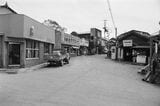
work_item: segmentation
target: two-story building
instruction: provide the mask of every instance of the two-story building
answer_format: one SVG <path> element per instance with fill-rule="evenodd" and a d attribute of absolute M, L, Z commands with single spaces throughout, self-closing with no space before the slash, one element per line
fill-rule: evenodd
<path fill-rule="evenodd" d="M 88 52 L 88 54 L 96 54 L 100 52 L 101 45 L 101 41 L 102 35 L 101 34 L 101 30 L 100 30 L 96 28 L 92 28 L 91 27 L 90 32 L 86 33 L 80 33 L 77 35 L 81 38 L 84 38 L 89 41 Z"/>
<path fill-rule="evenodd" d="M 71 34 L 64 33 L 63 32 L 62 37 L 61 41 L 62 39 L 61 43 L 61 47 L 67 50 L 68 53 L 70 53 L 71 57 L 79 55 L 80 42 L 80 38 Z"/>

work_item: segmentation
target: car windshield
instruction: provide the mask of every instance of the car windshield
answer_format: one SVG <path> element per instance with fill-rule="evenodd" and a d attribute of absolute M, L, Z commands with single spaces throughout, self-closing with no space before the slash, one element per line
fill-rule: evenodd
<path fill-rule="evenodd" d="M 53 55 L 57 55 L 60 56 L 61 55 L 60 51 L 53 51 Z"/>

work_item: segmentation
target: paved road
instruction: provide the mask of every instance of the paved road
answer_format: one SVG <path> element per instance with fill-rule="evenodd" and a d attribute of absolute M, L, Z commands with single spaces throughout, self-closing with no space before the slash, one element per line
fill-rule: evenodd
<path fill-rule="evenodd" d="M 138 75 L 137 72 L 142 66 L 131 65 L 123 63 L 113 61 L 109 59 L 103 59 L 106 57 L 103 55 L 97 55 L 95 56 L 84 56 L 72 58 L 69 65 L 66 65 L 62 67 L 46 67 L 32 72 L 17 74 L 0 74 L 0 106 L 160 106 L 160 87 L 155 85 L 149 84 L 141 81 L 142 76 Z"/>

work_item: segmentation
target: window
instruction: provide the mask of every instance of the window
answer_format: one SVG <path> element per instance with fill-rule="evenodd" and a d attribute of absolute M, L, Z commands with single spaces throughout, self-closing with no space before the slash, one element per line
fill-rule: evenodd
<path fill-rule="evenodd" d="M 39 42 L 38 41 L 30 40 L 26 40 L 26 58 L 39 58 Z"/>
<path fill-rule="evenodd" d="M 44 52 L 45 54 L 49 54 L 49 49 L 50 51 L 49 47 L 49 43 L 44 43 Z"/>

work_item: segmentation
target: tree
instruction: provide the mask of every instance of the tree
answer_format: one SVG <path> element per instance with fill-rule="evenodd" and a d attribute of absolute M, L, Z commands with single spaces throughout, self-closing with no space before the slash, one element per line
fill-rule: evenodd
<path fill-rule="evenodd" d="M 78 36 L 78 33 L 75 31 L 74 31 L 70 33 L 73 34 L 71 35 Z"/>
<path fill-rule="evenodd" d="M 50 19 L 46 20 L 44 20 L 43 24 L 47 26 L 51 27 L 56 30 L 62 31 L 66 31 L 67 29 L 65 27 L 61 27 L 57 22 Z"/>

